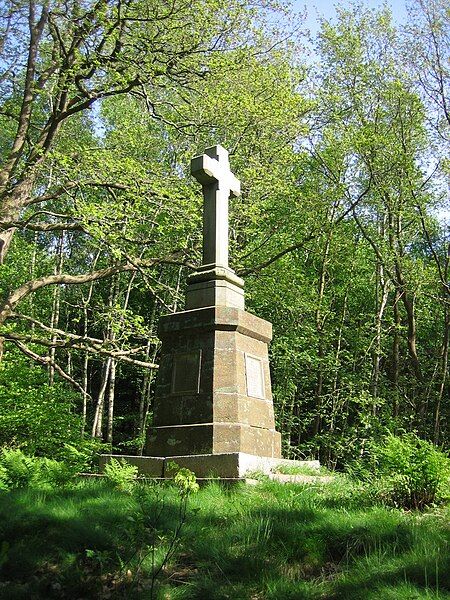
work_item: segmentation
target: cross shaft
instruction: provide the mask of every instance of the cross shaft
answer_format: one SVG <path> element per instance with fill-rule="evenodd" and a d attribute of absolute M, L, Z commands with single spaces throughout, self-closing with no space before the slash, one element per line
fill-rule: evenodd
<path fill-rule="evenodd" d="M 228 152 L 223 146 L 218 145 L 207 149 L 203 155 L 193 158 L 191 162 L 191 173 L 202 185 L 204 199 L 203 222 L 203 265 L 208 265 L 228 268 L 228 201 L 230 196 L 240 196 L 240 182 L 230 170 Z"/>

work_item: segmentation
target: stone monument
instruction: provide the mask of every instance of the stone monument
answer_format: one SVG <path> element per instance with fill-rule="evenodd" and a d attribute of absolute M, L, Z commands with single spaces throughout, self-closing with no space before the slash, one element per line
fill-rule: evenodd
<path fill-rule="evenodd" d="M 170 460 L 191 469 L 199 476 L 241 477 L 249 470 L 269 471 L 275 464 L 290 462 L 281 460 L 281 438 L 275 427 L 267 346 L 272 336 L 271 323 L 245 311 L 244 282 L 228 265 L 228 197 L 240 195 L 240 183 L 230 170 L 228 152 L 218 144 L 191 160 L 191 174 L 202 184 L 204 200 L 203 223 L 203 265 L 188 277 L 185 311 L 163 316 L 160 320 L 158 334 L 162 342 L 161 358 L 154 403 L 153 424 L 148 430 L 144 457 L 125 457 L 144 473 L 162 477 Z M 102 465 L 109 459 L 105 454 L 101 459 Z"/>

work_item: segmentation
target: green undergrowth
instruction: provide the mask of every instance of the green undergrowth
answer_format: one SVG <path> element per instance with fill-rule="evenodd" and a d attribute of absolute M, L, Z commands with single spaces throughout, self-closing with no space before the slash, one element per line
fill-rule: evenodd
<path fill-rule="evenodd" d="M 131 492 L 116 489 L 106 481 L 82 480 L 73 487 L 57 491 L 23 488 L 0 493 L 0 599 L 117 598 L 293 600 L 343 599 L 385 600 L 450 599 L 449 526 L 450 509 L 443 506 L 423 512 L 406 512 L 375 503 L 363 488 L 343 479 L 325 485 L 284 485 L 274 482 L 264 482 L 256 486 L 210 484 L 189 496 L 186 514 L 182 512 L 184 497 L 176 486 L 137 484 Z"/>
<path fill-rule="evenodd" d="M 321 466 L 319 468 L 315 468 L 311 466 L 305 465 L 285 465 L 281 464 L 276 466 L 273 470 L 274 473 L 277 473 L 289 475 L 321 476 L 329 476 L 334 474 L 325 467 Z"/>

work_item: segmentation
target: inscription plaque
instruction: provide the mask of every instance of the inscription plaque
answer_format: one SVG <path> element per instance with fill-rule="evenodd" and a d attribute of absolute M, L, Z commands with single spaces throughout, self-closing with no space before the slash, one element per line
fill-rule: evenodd
<path fill-rule="evenodd" d="M 264 390 L 263 364 L 261 359 L 246 354 L 245 357 L 246 373 L 247 395 L 252 397 L 263 398 L 265 397 Z"/>
<path fill-rule="evenodd" d="M 174 394 L 193 393 L 195 394 L 199 393 L 201 354 L 201 350 L 197 350 L 195 351 L 182 353 L 173 355 L 173 372 L 171 393 Z"/>

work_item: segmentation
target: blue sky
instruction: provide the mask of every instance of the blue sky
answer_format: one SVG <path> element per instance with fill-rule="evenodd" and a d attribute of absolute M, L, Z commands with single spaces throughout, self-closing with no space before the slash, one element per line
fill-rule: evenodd
<path fill-rule="evenodd" d="M 293 5 L 295 9 L 301 11 L 306 7 L 307 15 L 306 25 L 314 34 L 318 28 L 317 21 L 318 17 L 333 18 L 336 12 L 334 7 L 337 5 L 344 8 L 351 5 L 351 2 L 337 2 L 334 0 L 293 0 Z M 406 17 L 405 0 L 363 0 L 362 4 L 371 8 L 380 8 L 385 4 L 391 9 L 394 19 L 399 23 L 403 22 Z"/>

